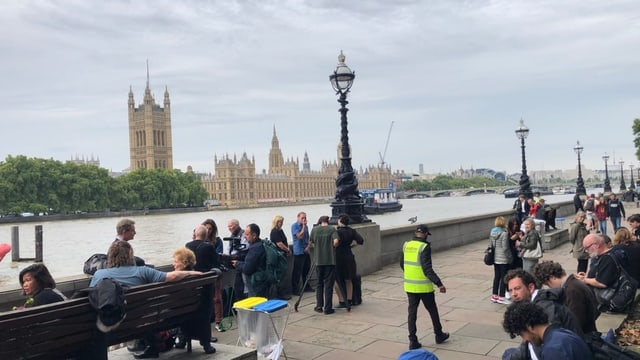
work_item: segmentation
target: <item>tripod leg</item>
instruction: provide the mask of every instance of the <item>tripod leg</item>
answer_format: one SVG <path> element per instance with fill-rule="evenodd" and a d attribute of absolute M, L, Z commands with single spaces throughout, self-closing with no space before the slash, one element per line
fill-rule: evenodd
<path fill-rule="evenodd" d="M 303 285 L 300 291 L 299 297 L 295 304 L 294 303 L 294 308 L 295 312 L 298 312 L 298 307 L 302 299 L 304 293 L 309 281 L 316 269 L 316 265 L 315 262 L 312 262 L 311 267 Z"/>

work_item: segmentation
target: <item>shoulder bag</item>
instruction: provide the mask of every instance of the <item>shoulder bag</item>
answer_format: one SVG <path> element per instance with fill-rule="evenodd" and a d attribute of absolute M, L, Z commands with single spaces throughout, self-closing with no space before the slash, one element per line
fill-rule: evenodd
<path fill-rule="evenodd" d="M 539 237 L 535 249 L 525 249 L 525 250 L 522 257 L 526 259 L 539 259 L 543 257 L 542 247 L 541 240 Z"/>
<path fill-rule="evenodd" d="M 624 312 L 627 307 L 634 301 L 638 285 L 637 281 L 630 276 L 625 269 L 621 266 L 616 258 L 615 254 L 606 254 L 611 257 L 619 271 L 619 276 L 613 286 L 602 289 L 603 288 L 594 288 L 596 297 L 598 301 L 605 310 L 616 312 Z"/>
<path fill-rule="evenodd" d="M 495 257 L 495 248 L 493 242 L 494 241 L 490 239 L 490 244 L 484 252 L 484 263 L 489 266 L 494 265 Z"/>

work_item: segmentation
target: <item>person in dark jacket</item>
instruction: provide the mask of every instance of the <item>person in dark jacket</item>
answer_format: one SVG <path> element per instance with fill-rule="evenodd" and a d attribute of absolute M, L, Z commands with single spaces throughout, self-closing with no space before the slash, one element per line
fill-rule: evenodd
<path fill-rule="evenodd" d="M 348 214 L 340 214 L 338 218 L 337 234 L 338 234 L 339 243 L 335 250 L 336 261 L 335 270 L 335 276 L 338 289 L 339 306 L 337 307 L 350 309 L 353 298 L 353 284 L 352 280 L 357 276 L 357 269 L 355 257 L 352 251 L 352 247 L 363 244 L 364 240 L 360 234 L 354 229 L 349 226 L 350 220 Z M 346 299 L 344 293 L 346 291 Z"/>
<path fill-rule="evenodd" d="M 504 314 L 503 327 L 506 332 L 513 338 L 517 335 L 521 336 L 523 340 L 530 343 L 535 347 L 540 349 L 540 354 L 537 358 L 544 360 L 558 359 L 569 360 L 589 360 L 593 359 L 593 355 L 589 347 L 581 336 L 567 329 L 562 328 L 552 323 L 543 308 L 535 304 L 526 302 L 512 304 Z"/>
<path fill-rule="evenodd" d="M 625 210 L 623 204 L 620 200 L 616 198 L 616 194 L 611 192 L 609 201 L 607 204 L 606 213 L 612 223 L 614 232 L 621 226 L 621 219 L 626 217 L 625 214 Z"/>
<path fill-rule="evenodd" d="M 205 353 L 210 354 L 215 353 L 216 349 L 211 346 L 212 339 L 211 332 L 210 320 L 212 316 L 212 308 L 214 293 L 214 285 L 204 285 L 201 291 L 201 302 L 196 315 L 183 324 L 182 329 L 184 333 L 193 338 L 197 338 L 203 347 Z M 196 261 L 194 266 L 194 270 L 202 272 L 210 271 L 213 268 L 219 268 L 220 265 L 218 255 L 213 244 L 207 242 L 208 229 L 206 225 L 199 224 L 195 230 L 195 238 L 184 246 L 195 254 Z"/>
<path fill-rule="evenodd" d="M 48 269 L 44 264 L 36 263 L 21 270 L 19 274 L 19 282 L 23 291 L 23 295 L 31 297 L 25 303 L 24 307 L 30 307 L 39 306 L 66 300 L 66 297 L 59 291 L 55 288 L 56 284 Z"/>
<path fill-rule="evenodd" d="M 573 201 L 575 212 L 576 214 L 578 211 L 582 211 L 584 212 L 583 202 L 581 198 L 580 199 L 580 194 L 577 194 L 577 192 L 574 196 Z"/>
<path fill-rule="evenodd" d="M 516 218 L 521 223 L 529 216 L 530 208 L 529 202 L 527 200 L 525 195 L 524 194 L 520 194 L 514 203 L 513 208 L 515 210 L 515 214 Z"/>
<path fill-rule="evenodd" d="M 625 269 L 640 285 L 640 245 L 637 241 L 635 236 L 631 232 L 630 230 L 625 227 L 620 227 L 615 233 L 612 242 L 614 246 L 613 249 L 614 251 L 618 249 L 622 250 L 625 254 L 626 260 Z"/>
<path fill-rule="evenodd" d="M 562 288 L 556 289 L 540 289 L 540 285 L 536 278 L 528 272 L 521 269 L 515 269 L 509 271 L 505 277 L 505 282 L 511 295 L 511 300 L 516 303 L 521 302 L 531 302 L 541 307 L 547 315 L 550 322 L 563 328 L 572 331 L 580 336 L 583 335 L 580 325 L 571 311 L 564 304 L 564 291 Z M 502 358 L 511 360 L 532 358 L 531 353 L 535 354 L 537 358 L 541 358 L 540 351 L 540 347 L 525 341 L 519 348 L 506 350 Z"/>
<path fill-rule="evenodd" d="M 266 269 L 266 254 L 259 236 L 260 236 L 260 229 L 257 224 L 252 223 L 247 226 L 244 231 L 245 237 L 249 243 L 249 247 L 245 258 L 241 261 L 233 259 L 232 264 L 236 269 L 236 270 L 247 276 L 251 281 L 247 284 L 245 284 L 249 291 L 248 293 L 250 297 L 256 296 L 265 297 L 269 297 L 270 285 L 266 284 L 256 283 L 252 278 L 254 274 Z"/>
<path fill-rule="evenodd" d="M 565 271 L 559 263 L 552 261 L 544 261 L 534 266 L 533 271 L 534 276 L 543 284 L 551 288 L 560 288 L 564 289 L 564 303 L 572 313 L 578 322 L 584 335 L 597 331 L 596 324 L 596 320 L 599 315 L 597 299 L 591 289 L 580 280 L 576 278 L 573 274 L 567 275 Z"/>

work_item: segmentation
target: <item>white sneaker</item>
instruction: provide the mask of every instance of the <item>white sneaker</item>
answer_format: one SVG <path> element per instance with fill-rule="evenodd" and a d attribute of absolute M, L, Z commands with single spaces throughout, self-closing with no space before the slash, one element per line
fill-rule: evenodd
<path fill-rule="evenodd" d="M 225 332 L 226 330 L 219 321 L 217 324 L 216 322 L 215 329 L 219 332 Z"/>
<path fill-rule="evenodd" d="M 511 301 L 503 297 L 500 297 L 497 301 L 497 303 L 507 305 L 511 304 Z"/>

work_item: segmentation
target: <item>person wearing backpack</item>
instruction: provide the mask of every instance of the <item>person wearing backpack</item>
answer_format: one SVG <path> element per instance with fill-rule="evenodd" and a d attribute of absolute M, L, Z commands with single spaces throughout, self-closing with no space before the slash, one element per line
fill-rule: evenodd
<path fill-rule="evenodd" d="M 234 266 L 237 271 L 245 275 L 250 279 L 245 285 L 248 290 L 249 297 L 259 296 L 268 298 L 271 286 L 264 281 L 257 282 L 253 280 L 254 275 L 262 273 L 266 270 L 266 251 L 260 239 L 260 229 L 257 224 L 253 223 L 247 225 L 244 231 L 244 236 L 249 243 L 249 247 L 244 260 L 232 260 L 231 264 Z"/>

